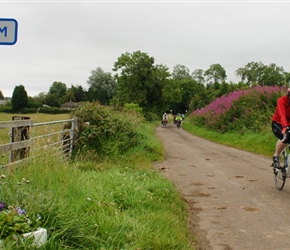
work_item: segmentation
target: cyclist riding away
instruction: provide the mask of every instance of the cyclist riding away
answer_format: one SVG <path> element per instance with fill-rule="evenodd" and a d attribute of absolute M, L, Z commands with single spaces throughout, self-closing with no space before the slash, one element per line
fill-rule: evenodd
<path fill-rule="evenodd" d="M 162 123 L 164 127 L 167 125 L 168 121 L 168 117 L 167 113 L 164 113 L 162 119 Z"/>
<path fill-rule="evenodd" d="M 176 117 L 176 120 L 178 129 L 179 129 L 181 124 L 182 118 L 179 112 Z"/>
<path fill-rule="evenodd" d="M 290 88 L 288 88 L 287 91 L 287 95 L 280 97 L 277 102 L 276 110 L 273 116 L 272 117 L 272 130 L 274 134 L 278 139 L 276 146 L 275 152 L 273 156 L 273 161 L 272 166 L 276 168 L 279 168 L 279 156 L 280 154 L 283 150 L 290 142 L 290 138 L 285 138 L 287 131 L 290 127 Z"/>

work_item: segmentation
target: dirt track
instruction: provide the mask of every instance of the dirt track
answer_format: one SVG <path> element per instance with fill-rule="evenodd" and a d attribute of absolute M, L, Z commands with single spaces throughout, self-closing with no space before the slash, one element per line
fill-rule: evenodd
<path fill-rule="evenodd" d="M 214 143 L 192 135 L 181 128 L 179 130 L 170 123 L 166 128 L 158 127 L 156 132 L 163 142 L 166 150 L 166 160 L 155 164 L 155 168 L 175 183 L 188 205 L 189 215 L 189 227 L 198 240 L 196 249 L 203 250 L 244 250 L 248 249 L 253 250 L 290 250 L 290 179 L 287 180 L 284 188 L 281 192 L 275 188 L 270 158 L 250 153 Z"/>

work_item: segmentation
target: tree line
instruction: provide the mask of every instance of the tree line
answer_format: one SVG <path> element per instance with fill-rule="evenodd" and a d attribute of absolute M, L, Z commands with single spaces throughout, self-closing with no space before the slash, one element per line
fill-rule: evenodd
<path fill-rule="evenodd" d="M 87 81 L 89 87 L 86 91 L 82 86 L 76 85 L 72 85 L 68 88 L 65 83 L 56 81 L 50 86 L 48 93 L 42 92 L 34 97 L 29 97 L 23 85 L 16 86 L 13 92 L 11 104 L 13 112 L 26 108 L 37 108 L 46 105 L 52 107 L 58 107 L 67 102 L 76 102 L 97 101 L 103 105 L 110 105 L 117 109 L 121 109 L 127 104 L 132 104 L 137 105 L 148 119 L 165 112 L 184 113 L 204 107 L 215 99 L 228 94 L 236 90 L 251 88 L 257 86 L 287 86 L 290 81 L 290 73 L 273 63 L 269 65 L 265 65 L 260 62 L 251 62 L 240 68 L 235 71 L 236 76 L 240 78 L 239 83 L 227 82 L 227 77 L 226 70 L 219 64 L 212 64 L 207 70 L 199 69 L 195 69 L 192 73 L 185 65 L 176 65 L 171 73 L 166 65 L 159 64 L 155 64 L 155 59 L 146 53 L 139 51 L 131 53 L 127 52 L 121 55 L 114 64 L 113 69 L 114 75 L 106 71 L 99 67 L 92 71 Z M 4 99 L 2 92 L 0 91 L 0 99 Z"/>

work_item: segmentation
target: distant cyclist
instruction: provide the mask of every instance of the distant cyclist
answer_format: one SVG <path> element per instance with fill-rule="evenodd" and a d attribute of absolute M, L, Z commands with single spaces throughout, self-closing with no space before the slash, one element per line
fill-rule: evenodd
<path fill-rule="evenodd" d="M 162 123 L 163 127 L 166 127 L 168 122 L 168 117 L 167 113 L 164 113 L 162 117 Z"/>
<path fill-rule="evenodd" d="M 278 98 L 277 103 L 276 110 L 273 116 L 272 117 L 272 130 L 274 134 L 278 139 L 276 146 L 275 152 L 273 156 L 273 161 L 272 166 L 276 168 L 279 167 L 279 156 L 280 154 L 283 150 L 290 142 L 290 138 L 286 138 L 283 142 L 283 138 L 284 138 L 287 131 L 290 127 L 290 88 L 288 88 L 287 91 L 287 95 Z"/>
<path fill-rule="evenodd" d="M 176 117 L 176 120 L 178 129 L 179 129 L 181 124 L 182 118 L 180 114 L 178 113 Z"/>

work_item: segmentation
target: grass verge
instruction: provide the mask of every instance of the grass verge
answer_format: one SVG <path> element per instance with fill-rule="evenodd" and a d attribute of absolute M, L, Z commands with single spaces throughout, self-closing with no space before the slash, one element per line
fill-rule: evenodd
<path fill-rule="evenodd" d="M 185 119 L 181 127 L 194 135 L 222 144 L 240 149 L 250 152 L 267 156 L 271 157 L 273 154 L 277 140 L 273 133 L 272 133 L 270 125 L 263 130 L 259 133 L 255 133 L 250 131 L 246 131 L 242 134 L 232 133 L 225 133 L 221 134 L 214 131 L 210 131 L 200 127 L 195 126 L 190 123 L 189 119 Z"/>
<path fill-rule="evenodd" d="M 155 136 L 154 132 L 155 124 L 143 123 L 139 129 L 142 136 L 136 147 L 123 155 L 113 158 L 106 158 L 99 162 L 86 160 L 85 156 L 72 163 L 62 162 L 48 151 L 29 165 L 7 170 L 1 170 L 0 189 L 1 200 L 13 207 L 19 206 L 26 211 L 26 216 L 31 219 L 40 216 L 41 220 L 34 226 L 46 228 L 48 232 L 48 242 L 42 249 L 128 249 L 181 250 L 192 249 L 192 241 L 194 240 L 187 229 L 187 217 L 186 206 L 172 183 L 152 170 L 152 161 L 163 159 L 164 150 L 161 143 Z M 3 242 L 7 249 L 28 249 L 28 246 L 12 237 Z"/>

